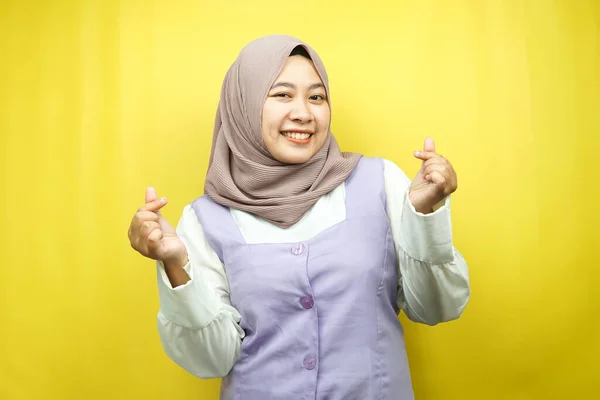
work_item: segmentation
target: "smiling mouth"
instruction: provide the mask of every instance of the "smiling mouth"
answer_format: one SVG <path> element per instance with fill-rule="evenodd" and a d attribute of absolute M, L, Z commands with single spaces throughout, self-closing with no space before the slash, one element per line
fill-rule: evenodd
<path fill-rule="evenodd" d="M 313 135 L 312 133 L 287 132 L 280 132 L 280 134 L 286 138 L 289 141 L 300 144 L 305 144 L 309 143 Z"/>

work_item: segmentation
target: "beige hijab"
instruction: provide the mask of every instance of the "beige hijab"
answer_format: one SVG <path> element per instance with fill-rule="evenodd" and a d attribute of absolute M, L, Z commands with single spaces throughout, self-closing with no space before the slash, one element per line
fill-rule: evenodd
<path fill-rule="evenodd" d="M 218 204 L 254 214 L 282 228 L 287 228 L 299 221 L 302 217 L 320 198 L 344 182 L 360 159 L 360 154 L 342 152 L 330 130 L 321 149 L 309 160 L 302 164 L 284 164 L 273 158 L 263 143 L 261 127 L 262 109 L 268 93 L 289 55 L 295 47 L 302 46 L 307 50 L 325 86 L 330 100 L 327 74 L 320 58 L 307 44 L 293 37 L 282 35 L 273 35 L 257 39 L 244 47 L 227 73 L 223 83 L 214 128 L 211 156 L 205 184 L 205 193 Z"/>

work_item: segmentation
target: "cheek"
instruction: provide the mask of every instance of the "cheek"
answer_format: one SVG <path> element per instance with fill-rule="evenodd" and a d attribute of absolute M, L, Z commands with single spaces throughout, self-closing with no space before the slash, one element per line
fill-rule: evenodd
<path fill-rule="evenodd" d="M 328 107 L 323 107 L 322 109 L 318 110 L 318 111 L 315 115 L 317 118 L 318 125 L 318 129 L 321 131 L 325 131 L 325 133 L 327 133 L 330 123 L 330 115 L 331 117 L 330 111 Z"/>
<path fill-rule="evenodd" d="M 262 136 L 263 140 L 267 145 L 273 142 L 274 141 L 273 136 L 273 130 L 275 129 L 273 125 L 273 119 L 271 115 L 267 113 L 263 113 L 262 124 Z"/>
<path fill-rule="evenodd" d="M 278 136 L 282 121 L 285 114 L 281 108 L 274 105 L 266 108 L 263 111 L 262 125 L 263 137 L 266 136 L 276 137 Z"/>

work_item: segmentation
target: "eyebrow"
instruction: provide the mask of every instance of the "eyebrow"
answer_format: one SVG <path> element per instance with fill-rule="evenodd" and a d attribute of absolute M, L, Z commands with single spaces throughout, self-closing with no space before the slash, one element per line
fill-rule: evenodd
<path fill-rule="evenodd" d="M 274 88 L 281 87 L 287 87 L 289 88 L 296 89 L 296 85 L 292 83 L 288 82 L 277 82 L 272 86 L 270 90 L 273 90 Z M 309 86 L 309 90 L 311 90 L 319 88 L 325 88 L 324 84 L 322 83 L 315 83 Z"/>

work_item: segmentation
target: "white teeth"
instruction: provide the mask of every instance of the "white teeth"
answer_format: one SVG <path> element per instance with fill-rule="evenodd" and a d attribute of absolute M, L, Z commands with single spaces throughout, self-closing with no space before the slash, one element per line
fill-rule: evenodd
<path fill-rule="evenodd" d="M 286 132 L 282 132 L 280 133 L 286 137 L 297 139 L 307 139 L 312 135 L 307 133 L 306 133 Z"/>

